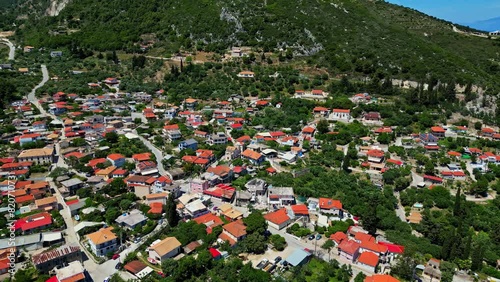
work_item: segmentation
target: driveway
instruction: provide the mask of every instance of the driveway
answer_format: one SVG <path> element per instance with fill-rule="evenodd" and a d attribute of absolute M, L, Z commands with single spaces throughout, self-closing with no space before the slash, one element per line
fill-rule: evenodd
<path fill-rule="evenodd" d="M 2 43 L 8 46 L 9 48 L 8 60 L 14 60 L 15 58 L 15 48 L 14 44 L 7 39 L 3 38 L 1 40 L 0 38 L 0 43 Z"/>

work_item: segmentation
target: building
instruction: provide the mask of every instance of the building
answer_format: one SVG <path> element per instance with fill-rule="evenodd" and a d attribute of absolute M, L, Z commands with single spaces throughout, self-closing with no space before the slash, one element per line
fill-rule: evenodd
<path fill-rule="evenodd" d="M 341 121 L 347 122 L 350 121 L 351 118 L 350 111 L 349 109 L 333 109 L 329 117 L 330 120 Z"/>
<path fill-rule="evenodd" d="M 238 242 L 245 238 L 247 234 L 246 231 L 246 227 L 241 219 L 240 220 L 234 221 L 227 224 L 223 225 L 223 230 L 221 234 L 219 235 L 219 239 L 223 240 L 224 241 L 228 241 L 231 246 L 233 246 Z"/>
<path fill-rule="evenodd" d="M 441 280 L 440 262 L 441 261 L 433 258 L 431 258 L 426 265 L 423 272 L 424 275 L 433 279 Z"/>
<path fill-rule="evenodd" d="M 63 53 L 62 51 L 52 51 L 51 50 L 50 55 L 52 58 L 57 57 L 62 57 Z"/>
<path fill-rule="evenodd" d="M 55 163 L 55 152 L 54 148 L 50 147 L 46 147 L 44 148 L 24 150 L 17 157 L 19 162 L 33 162 L 37 164 Z"/>
<path fill-rule="evenodd" d="M 268 226 L 278 230 L 280 230 L 284 228 L 290 224 L 291 220 L 291 218 L 289 217 L 285 208 L 283 208 L 276 211 L 265 214 L 264 217 L 266 220 L 268 224 Z"/>
<path fill-rule="evenodd" d="M 178 146 L 179 150 L 189 149 L 196 150 L 197 150 L 198 144 L 198 143 L 194 138 L 193 140 L 192 138 L 187 140 L 179 142 Z"/>
<path fill-rule="evenodd" d="M 364 282 L 399 282 L 399 280 L 389 275 L 385 274 L 373 274 L 375 275 L 367 276 L 364 280 Z"/>
<path fill-rule="evenodd" d="M 197 199 L 185 205 L 184 210 L 185 213 L 188 218 L 195 218 L 203 215 L 209 212 L 207 208 L 203 203 L 201 200 Z"/>
<path fill-rule="evenodd" d="M 342 205 L 342 204 L 340 200 L 335 200 L 327 198 L 319 198 L 319 204 L 320 212 L 325 214 L 329 214 L 336 215 L 340 217 L 343 215 L 342 210 L 343 212 Z"/>
<path fill-rule="evenodd" d="M 121 226 L 125 227 L 129 229 L 133 229 L 137 227 L 137 226 L 141 226 L 147 221 L 147 217 L 140 211 L 136 209 L 134 209 L 129 212 L 125 213 L 118 217 L 115 221 L 116 222 Z"/>
<path fill-rule="evenodd" d="M 356 261 L 356 260 L 359 255 L 360 244 L 352 240 L 343 240 L 338 246 L 338 251 L 339 251 L 338 255 L 343 257 L 347 259 L 352 262 Z"/>
<path fill-rule="evenodd" d="M 366 153 L 369 162 L 379 164 L 383 162 L 385 155 L 385 153 L 381 150 L 377 149 L 373 149 L 366 152 Z"/>
<path fill-rule="evenodd" d="M 253 178 L 253 179 L 246 183 L 245 186 L 248 192 L 252 193 L 254 195 L 265 195 L 267 190 L 267 184 L 264 180 L 257 178 Z"/>
<path fill-rule="evenodd" d="M 344 241 L 349 239 L 348 238 L 347 235 L 343 232 L 338 231 L 338 232 L 335 233 L 330 235 L 330 240 L 332 240 L 335 244 L 337 246 Z"/>
<path fill-rule="evenodd" d="M 149 249 L 149 258 L 159 263 L 169 258 L 177 256 L 181 251 L 181 243 L 174 237 L 168 237 L 160 241 L 156 240 L 158 241 L 153 242 Z"/>
<path fill-rule="evenodd" d="M 58 202 L 56 197 L 54 196 L 50 196 L 52 197 L 46 197 L 41 199 L 35 200 L 35 204 L 38 210 L 50 211 L 54 210 L 58 210 Z"/>
<path fill-rule="evenodd" d="M 87 279 L 85 275 L 85 270 L 81 262 L 77 261 L 72 261 L 74 262 L 71 262 L 66 266 L 62 268 L 56 268 L 55 271 L 56 275 L 54 276 L 56 277 L 55 281 L 64 282 L 83 282 L 87 281 Z"/>
<path fill-rule="evenodd" d="M 77 190 L 82 187 L 84 183 L 79 179 L 77 178 L 71 178 L 71 179 L 64 181 L 60 182 L 61 185 L 68 190 L 70 195 L 75 195 Z"/>
<path fill-rule="evenodd" d="M 161 203 L 162 205 L 166 205 L 167 199 L 169 194 L 165 192 L 159 192 L 161 193 L 157 193 L 146 195 L 146 204 L 149 205 L 152 203 Z"/>
<path fill-rule="evenodd" d="M 435 136 L 436 138 L 441 139 L 445 137 L 446 129 L 442 127 L 438 126 L 432 126 L 430 132 L 431 130 L 431 134 Z"/>
<path fill-rule="evenodd" d="M 360 255 L 357 262 L 358 265 L 372 272 L 375 272 L 375 270 L 379 262 L 379 256 L 371 252 L 364 252 L 360 254 Z"/>
<path fill-rule="evenodd" d="M 250 149 L 246 149 L 241 155 L 243 159 L 247 159 L 251 163 L 254 165 L 258 165 L 262 164 L 265 160 L 265 156 L 257 152 Z"/>
<path fill-rule="evenodd" d="M 112 166 L 119 167 L 123 166 L 125 163 L 125 158 L 124 156 L 120 154 L 115 153 L 107 156 L 107 160 L 108 160 L 111 162 Z"/>
<path fill-rule="evenodd" d="M 269 187 L 267 192 L 268 196 L 268 205 L 271 205 L 277 207 L 277 208 L 289 205 L 291 205 L 295 204 L 295 199 L 294 192 L 292 187 Z"/>
<path fill-rule="evenodd" d="M 381 120 L 381 116 L 379 112 L 367 112 L 369 113 L 365 113 L 364 116 L 363 115 L 365 121 L 379 121 Z"/>
<path fill-rule="evenodd" d="M 43 273 L 47 273 L 56 267 L 59 268 L 66 265 L 71 262 L 76 261 L 82 262 L 82 254 L 79 244 L 67 244 L 57 248 L 46 251 L 32 256 L 32 260 L 34 265 L 39 272 Z"/>
<path fill-rule="evenodd" d="M 237 76 L 241 78 L 254 78 L 255 74 L 254 72 L 248 71 L 243 71 L 239 73 L 238 74 Z"/>
<path fill-rule="evenodd" d="M 293 267 L 300 266 L 306 263 L 310 259 L 311 255 L 311 253 L 306 251 L 306 250 L 301 249 L 297 249 L 285 259 L 287 263 L 293 266 Z"/>
<path fill-rule="evenodd" d="M 207 140 L 207 144 L 212 145 L 217 145 L 226 144 L 228 141 L 228 139 L 224 132 L 218 132 L 215 134 L 209 135 L 208 139 Z"/>
<path fill-rule="evenodd" d="M 137 260 L 135 260 L 130 262 L 124 266 L 124 269 L 131 273 L 131 274 L 136 275 L 146 268 L 147 268 L 147 265 Z"/>
<path fill-rule="evenodd" d="M 106 181 L 112 177 L 112 173 L 116 170 L 117 170 L 117 167 L 115 166 L 109 166 L 109 167 L 102 169 L 98 170 L 95 174 L 97 176 L 103 177 L 101 178 Z"/>
<path fill-rule="evenodd" d="M 117 236 L 113 232 L 113 227 L 106 227 L 108 228 L 103 228 L 93 233 L 86 235 L 86 237 L 93 253 L 97 256 L 104 256 L 111 252 L 115 252 L 118 248 L 118 240 Z"/>

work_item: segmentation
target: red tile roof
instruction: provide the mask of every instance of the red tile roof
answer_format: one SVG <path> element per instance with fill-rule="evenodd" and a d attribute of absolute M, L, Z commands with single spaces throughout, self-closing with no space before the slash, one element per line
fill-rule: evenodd
<path fill-rule="evenodd" d="M 350 110 L 348 109 L 333 109 L 333 112 L 336 113 L 350 113 Z"/>
<path fill-rule="evenodd" d="M 117 153 L 115 153 L 108 155 L 107 158 L 114 161 L 124 158 L 126 158 L 122 155 Z"/>
<path fill-rule="evenodd" d="M 356 242 L 352 240 L 344 240 L 339 244 L 338 249 L 348 254 L 353 255 L 359 248 L 360 246 L 361 245 Z"/>
<path fill-rule="evenodd" d="M 336 209 L 341 210 L 342 208 L 342 204 L 340 200 L 335 200 L 328 198 L 319 198 L 319 205 L 320 209 Z"/>
<path fill-rule="evenodd" d="M 496 131 L 491 128 L 482 128 L 481 132 L 482 131 L 484 133 L 496 133 L 494 132 Z"/>
<path fill-rule="evenodd" d="M 16 221 L 14 225 L 16 230 L 21 229 L 22 231 L 26 231 L 44 226 L 48 225 L 52 223 L 52 219 L 50 214 L 46 212 L 41 213 L 22 218 Z"/>
<path fill-rule="evenodd" d="M 431 131 L 437 133 L 445 133 L 446 131 L 447 130 L 442 127 L 438 126 L 433 126 L 432 128 L 431 126 Z"/>
<path fill-rule="evenodd" d="M 250 159 L 257 160 L 262 157 L 262 154 L 261 154 L 250 149 L 246 149 L 242 154 L 242 156 L 243 156 Z"/>
<path fill-rule="evenodd" d="M 372 252 L 381 253 L 386 253 L 388 250 L 387 246 L 381 245 L 378 244 L 373 241 L 370 241 L 364 240 L 362 241 L 361 242 L 361 248 L 372 251 Z"/>
<path fill-rule="evenodd" d="M 179 128 L 180 127 L 176 124 L 171 124 L 173 125 L 166 125 L 162 128 L 168 131 L 171 130 L 178 130 Z"/>
<path fill-rule="evenodd" d="M 376 149 L 371 149 L 373 150 L 369 150 L 366 154 L 368 155 L 366 156 L 380 158 L 384 157 L 385 153 L 383 151 Z"/>
<path fill-rule="evenodd" d="M 369 234 L 361 232 L 357 232 L 355 235 L 355 240 L 359 240 L 361 242 L 375 242 L 375 238 Z"/>
<path fill-rule="evenodd" d="M 443 179 L 439 177 L 428 175 L 424 175 L 424 180 L 430 180 L 436 182 L 443 182 Z"/>
<path fill-rule="evenodd" d="M 314 133 L 315 129 L 311 127 L 307 126 L 308 127 L 304 127 L 302 131 L 303 133 L 307 133 L 310 134 Z"/>
<path fill-rule="evenodd" d="M 362 252 L 358 259 L 358 262 L 369 266 L 375 267 L 378 265 L 379 257 L 379 256 L 374 253 L 370 252 Z"/>
<path fill-rule="evenodd" d="M 389 275 L 385 274 L 374 274 L 374 275 L 366 277 L 364 281 L 365 282 L 399 282 L 399 280 Z"/>
<path fill-rule="evenodd" d="M 309 211 L 306 205 L 302 204 L 295 204 L 297 205 L 292 205 L 291 208 L 294 214 L 297 215 L 309 215 Z"/>
<path fill-rule="evenodd" d="M 338 244 L 339 244 L 343 241 L 348 239 L 347 235 L 344 233 L 339 231 L 335 233 L 330 235 L 330 240 L 334 241 Z"/>
<path fill-rule="evenodd" d="M 265 214 L 264 217 L 266 220 L 275 224 L 280 225 L 290 220 L 290 218 L 287 213 L 285 208 Z"/>

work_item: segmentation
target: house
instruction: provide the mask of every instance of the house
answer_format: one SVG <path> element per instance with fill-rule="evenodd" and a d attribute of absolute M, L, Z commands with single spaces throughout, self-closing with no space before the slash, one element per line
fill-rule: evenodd
<path fill-rule="evenodd" d="M 23 51 L 25 52 L 23 53 L 28 53 L 33 51 L 35 48 L 36 47 L 30 46 L 24 46 Z"/>
<path fill-rule="evenodd" d="M 375 275 L 368 276 L 365 278 L 363 282 L 399 282 L 399 280 L 387 274 L 373 274 Z"/>
<path fill-rule="evenodd" d="M 149 248 L 149 258 L 161 264 L 165 260 L 177 256 L 181 251 L 181 243 L 174 237 L 167 237 L 160 241 L 158 240 L 152 243 L 152 244 Z"/>
<path fill-rule="evenodd" d="M 347 241 L 348 239 L 347 235 L 343 232 L 338 231 L 338 232 L 335 233 L 330 235 L 330 240 L 332 240 L 335 244 L 337 246 L 344 241 Z"/>
<path fill-rule="evenodd" d="M 30 234 L 35 232 L 41 230 L 48 228 L 52 223 L 52 218 L 50 214 L 46 212 L 40 213 L 21 218 L 14 223 L 15 230 L 23 233 L 24 234 Z"/>
<path fill-rule="evenodd" d="M 75 195 L 77 190 L 82 187 L 84 183 L 79 179 L 77 178 L 71 178 L 71 179 L 64 181 L 63 180 L 60 184 L 69 191 L 70 195 Z"/>
<path fill-rule="evenodd" d="M 343 240 L 338 246 L 338 251 L 339 251 L 338 255 L 343 257 L 347 259 L 351 262 L 355 261 L 359 255 L 360 244 L 352 240 Z"/>
<path fill-rule="evenodd" d="M 292 187 L 269 187 L 267 193 L 267 197 L 268 205 L 279 207 L 295 204 L 295 199 L 294 192 Z"/>
<path fill-rule="evenodd" d="M 125 163 L 125 156 L 122 155 L 117 153 L 114 153 L 107 156 L 107 160 L 111 162 L 112 165 L 116 167 L 120 167 L 124 165 Z"/>
<path fill-rule="evenodd" d="M 105 84 L 112 85 L 119 84 L 120 81 L 116 78 L 112 77 L 109 77 L 105 79 L 104 82 Z"/>
<path fill-rule="evenodd" d="M 163 204 L 159 202 L 154 202 L 150 204 L 149 203 L 150 209 L 148 211 L 148 215 L 149 213 L 154 214 L 162 214 L 163 212 Z"/>
<path fill-rule="evenodd" d="M 254 72 L 248 71 L 243 71 L 239 73 L 238 72 L 237 77 L 244 78 L 254 78 L 255 74 Z"/>
<path fill-rule="evenodd" d="M 136 167 L 137 172 L 141 174 L 142 175 L 148 175 L 155 174 L 159 172 L 157 168 L 157 164 L 153 161 L 144 161 L 137 164 Z"/>
<path fill-rule="evenodd" d="M 117 167 L 113 166 L 109 166 L 109 167 L 102 169 L 98 170 L 95 174 L 96 176 L 100 176 L 101 177 L 106 181 L 112 177 L 112 173 L 116 170 L 117 170 Z"/>
<path fill-rule="evenodd" d="M 76 261 L 82 261 L 82 252 L 80 246 L 77 244 L 68 244 L 60 246 L 54 249 L 48 250 L 38 254 L 32 255 L 32 260 L 33 264 L 40 273 L 47 273 L 56 267 L 59 268 L 64 266 L 71 262 Z"/>
<path fill-rule="evenodd" d="M 438 143 L 439 138 L 438 138 L 432 134 L 428 133 L 429 134 L 420 134 L 419 137 L 420 142 L 426 146 L 438 147 L 439 150 L 438 144 L 437 141 Z"/>
<path fill-rule="evenodd" d="M 275 229 L 280 230 L 286 227 L 291 222 L 291 218 L 289 217 L 285 208 L 283 208 L 276 211 L 265 214 L 264 217 L 266 220 L 269 226 Z"/>
<path fill-rule="evenodd" d="M 147 217 L 140 211 L 136 209 L 135 209 L 121 215 L 115 220 L 120 226 L 125 227 L 129 229 L 133 229 L 137 227 L 137 226 L 141 226 L 147 221 Z"/>
<path fill-rule="evenodd" d="M 52 197 L 46 197 L 41 199 L 35 200 L 35 204 L 38 210 L 50 211 L 54 210 L 58 210 L 58 202 L 56 197 L 54 196 L 50 196 Z"/>
<path fill-rule="evenodd" d="M 379 112 L 367 112 L 369 113 L 365 113 L 364 116 L 363 115 L 365 121 L 379 121 L 381 120 L 381 116 Z"/>
<path fill-rule="evenodd" d="M 346 122 L 350 121 L 351 117 L 350 110 L 348 109 L 333 109 L 329 117 L 330 120 L 338 121 L 342 121 Z"/>
<path fill-rule="evenodd" d="M 434 184 L 441 184 L 443 183 L 443 179 L 439 177 L 428 175 L 424 175 L 424 181 L 426 181 L 430 182 Z"/>
<path fill-rule="evenodd" d="M 225 158 L 229 160 L 233 160 L 241 157 L 241 153 L 240 149 L 234 146 L 227 146 L 226 149 L 225 154 Z"/>
<path fill-rule="evenodd" d="M 203 224 L 207 226 L 207 234 L 209 234 L 213 231 L 212 230 L 214 227 L 223 225 L 224 223 L 221 218 L 211 213 L 207 213 L 207 214 L 200 216 L 193 220 L 199 224 Z"/>
<path fill-rule="evenodd" d="M 124 169 L 118 169 L 114 170 L 111 174 L 111 177 L 114 178 L 124 178 L 128 175 L 128 171 Z"/>
<path fill-rule="evenodd" d="M 31 142 L 35 142 L 39 140 L 41 140 L 41 135 L 37 133 L 31 133 L 29 134 L 24 134 L 20 136 L 19 137 L 19 144 L 22 146 L 26 144 Z"/>
<path fill-rule="evenodd" d="M 182 137 L 181 133 L 177 124 L 172 124 L 174 125 L 165 125 L 163 128 L 163 132 L 167 137 L 170 141 L 172 141 L 180 139 Z"/>
<path fill-rule="evenodd" d="M 366 152 L 366 153 L 369 162 L 375 163 L 379 164 L 383 162 L 385 155 L 385 153 L 381 150 L 377 149 L 373 149 Z"/>
<path fill-rule="evenodd" d="M 78 214 L 80 210 L 84 208 L 86 204 L 86 198 L 81 198 L 83 199 L 76 199 L 66 202 L 67 207 L 69 212 L 71 216 L 74 216 Z"/>
<path fill-rule="evenodd" d="M 382 258 L 386 256 L 388 252 L 388 247 L 384 245 L 379 244 L 374 241 L 363 240 L 360 244 L 360 253 L 369 252 L 376 254 Z"/>
<path fill-rule="evenodd" d="M 440 139 L 444 138 L 445 136 L 446 129 L 442 128 L 444 127 L 437 126 L 433 126 L 432 128 L 431 126 L 431 134 L 437 138 Z"/>
<path fill-rule="evenodd" d="M 187 140 L 179 142 L 178 147 L 180 151 L 185 150 L 183 149 L 188 149 L 197 150 L 198 143 L 194 138 L 193 140 L 192 138 Z"/>
<path fill-rule="evenodd" d="M 210 135 L 209 136 L 207 140 L 207 144 L 211 145 L 215 145 L 226 144 L 228 141 L 228 139 L 224 132 L 218 132 L 218 133 Z"/>
<path fill-rule="evenodd" d="M 207 208 L 203 203 L 201 200 L 197 199 L 193 201 L 186 204 L 185 203 L 184 210 L 185 214 L 187 218 L 195 218 L 203 215 L 209 212 Z"/>
<path fill-rule="evenodd" d="M 162 193 L 157 193 L 146 195 L 146 204 L 149 205 L 153 203 L 161 203 L 162 205 L 166 205 L 168 196 L 169 194 L 165 192 L 160 192 Z"/>
<path fill-rule="evenodd" d="M 79 261 L 74 261 L 69 263 L 64 267 L 60 268 L 56 268 L 54 269 L 55 275 L 48 280 L 54 279 L 54 281 L 67 282 L 83 282 L 87 281 L 86 272 L 85 268 L 83 267 L 83 263 Z"/>
<path fill-rule="evenodd" d="M 100 257 L 105 255 L 111 252 L 115 252 L 118 248 L 118 240 L 117 236 L 113 232 L 113 227 L 106 227 L 108 228 L 103 228 L 93 233 L 85 235 L 87 239 L 92 251 L 96 256 Z"/>
<path fill-rule="evenodd" d="M 340 217 L 342 217 L 343 213 L 342 204 L 340 200 L 335 200 L 327 198 L 319 198 L 319 204 L 320 212 L 325 214 L 329 214 L 336 215 Z"/>
<path fill-rule="evenodd" d="M 306 136 L 312 137 L 313 136 L 316 129 L 312 127 L 307 126 L 303 128 L 302 133 L 305 137 Z"/>
<path fill-rule="evenodd" d="M 436 260 L 438 259 L 431 258 L 426 265 L 423 272 L 424 276 L 430 277 L 430 279 L 437 279 L 438 281 L 441 280 L 441 273 L 442 275 L 440 268 L 440 260 Z"/>
<path fill-rule="evenodd" d="M 492 128 L 488 128 L 486 127 L 481 129 L 481 136 L 488 137 L 492 137 L 496 132 Z"/>
<path fill-rule="evenodd" d="M 241 155 L 243 159 L 246 159 L 250 161 L 250 163 L 254 164 L 255 165 L 261 165 L 265 160 L 265 159 L 264 155 L 250 149 L 246 149 Z"/>
<path fill-rule="evenodd" d="M 233 172 L 231 168 L 225 165 L 219 165 L 215 167 L 209 167 L 207 170 L 208 173 L 211 173 L 218 176 L 220 179 L 221 183 L 227 183 L 232 181 L 233 176 Z"/>
<path fill-rule="evenodd" d="M 246 227 L 241 219 L 240 220 L 234 221 L 229 223 L 222 226 L 223 230 L 221 234 L 219 235 L 219 239 L 223 240 L 224 241 L 228 241 L 231 246 L 234 246 L 238 242 L 245 238 L 247 234 L 246 231 Z"/>
<path fill-rule="evenodd" d="M 363 252 L 365 253 L 361 253 L 358 259 L 357 264 L 362 267 L 372 272 L 375 272 L 377 265 L 378 267 L 379 260 L 379 256 L 374 253 L 370 252 Z"/>
<path fill-rule="evenodd" d="M 231 202 L 234 198 L 236 190 L 235 188 L 225 184 L 220 183 L 222 184 L 217 184 L 215 187 L 207 189 L 203 191 L 203 194 L 209 195 L 216 198 L 220 199 L 224 201 Z"/>
<path fill-rule="evenodd" d="M 37 164 L 55 163 L 55 152 L 54 148 L 50 147 L 47 147 L 43 148 L 25 150 L 21 151 L 17 158 L 19 162 L 33 162 Z"/>
<path fill-rule="evenodd" d="M 27 194 L 33 195 L 36 199 L 40 199 L 50 192 L 50 186 L 48 182 L 46 181 L 40 181 L 38 182 L 29 184 L 24 187 L 24 190 L 25 188 Z"/>
<path fill-rule="evenodd" d="M 189 98 L 184 100 L 185 104 L 184 102 L 186 108 L 193 110 L 195 109 L 198 103 L 198 100 L 197 99 Z"/>
<path fill-rule="evenodd" d="M 146 153 L 133 154 L 132 156 L 132 159 L 136 162 L 138 162 L 147 161 L 151 159 L 151 153 L 148 152 Z"/>
<path fill-rule="evenodd" d="M 138 260 L 134 260 L 124 265 L 124 269 L 135 276 L 139 275 L 140 272 L 144 270 L 148 267 L 147 265 Z"/>
<path fill-rule="evenodd" d="M 52 51 L 51 50 L 50 55 L 52 58 L 57 57 L 62 57 L 63 52 L 61 51 Z"/>
<path fill-rule="evenodd" d="M 308 207 L 304 204 L 297 204 L 295 205 L 291 205 L 290 207 L 294 217 L 296 218 L 303 217 L 307 219 L 309 218 L 309 211 Z"/>

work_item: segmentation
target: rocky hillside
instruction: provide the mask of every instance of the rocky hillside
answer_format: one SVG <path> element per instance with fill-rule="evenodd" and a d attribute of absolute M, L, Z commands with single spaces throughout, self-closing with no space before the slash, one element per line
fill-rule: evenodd
<path fill-rule="evenodd" d="M 453 31 L 451 23 L 436 19 L 410 9 L 375 0 L 189 0 L 159 0 L 137 1 L 109 0 L 104 1 L 90 0 L 72 0 L 54 17 L 45 17 L 24 22 L 17 34 L 19 39 L 30 45 L 56 47 L 73 43 L 100 51 L 118 49 L 136 51 L 144 36 L 153 34 L 156 44 L 173 53 L 179 50 L 200 50 L 223 53 L 232 46 L 249 46 L 264 51 L 280 51 L 295 56 L 309 56 L 308 63 L 324 67 L 335 73 L 356 73 L 366 75 L 381 73 L 388 76 L 419 81 L 434 75 L 441 80 L 458 82 L 464 84 L 469 81 L 487 86 L 500 85 L 500 41 L 463 35 Z M 55 11 L 62 0 L 54 1 Z M 51 5 L 46 4 L 41 14 L 46 14 L 47 8 Z M 49 2 L 42 0 L 25 0 L 34 2 Z"/>

